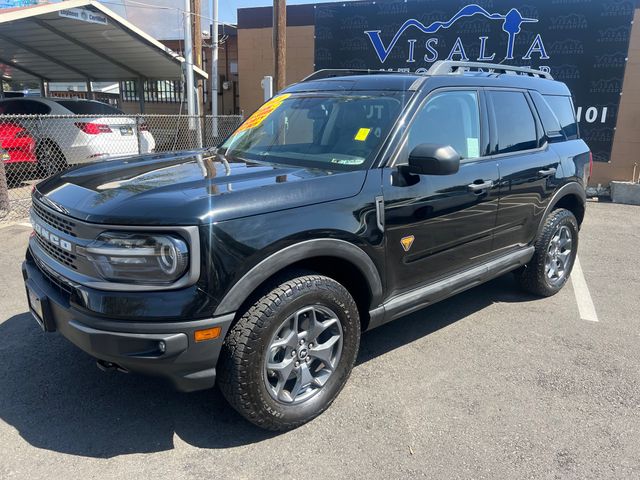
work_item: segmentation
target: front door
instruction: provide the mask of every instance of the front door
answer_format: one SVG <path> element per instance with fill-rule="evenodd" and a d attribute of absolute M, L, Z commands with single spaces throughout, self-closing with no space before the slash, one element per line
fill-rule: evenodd
<path fill-rule="evenodd" d="M 486 141 L 486 118 L 479 93 L 474 90 L 449 90 L 432 93 L 416 114 L 408 130 L 399 155 L 390 167 L 383 169 L 383 190 L 385 210 L 385 235 L 387 255 L 387 284 L 390 297 L 447 276 L 484 261 L 490 254 L 497 213 L 499 184 L 498 168 L 495 161 L 484 157 Z M 419 175 L 409 184 L 398 181 L 398 165 L 407 162 L 409 153 L 416 145 L 427 143 L 452 146 L 462 157 L 459 173 L 449 175 Z"/>

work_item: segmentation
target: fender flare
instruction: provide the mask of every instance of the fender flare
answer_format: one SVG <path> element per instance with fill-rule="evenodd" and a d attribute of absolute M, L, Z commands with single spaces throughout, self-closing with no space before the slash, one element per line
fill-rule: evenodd
<path fill-rule="evenodd" d="M 349 262 L 357 268 L 367 280 L 372 299 L 371 304 L 375 306 L 379 305 L 382 299 L 382 284 L 378 270 L 369 256 L 361 249 L 355 245 L 346 241 L 337 239 L 313 239 L 291 245 L 277 252 L 266 258 L 249 270 L 226 294 L 216 309 L 214 315 L 220 315 L 237 311 L 248 297 L 265 281 L 279 271 L 299 261 L 315 257 L 328 256 L 339 258 Z"/>
<path fill-rule="evenodd" d="M 570 182 L 559 188 L 554 194 L 548 204 L 542 216 L 537 231 L 536 239 L 539 236 L 541 231 L 548 216 L 561 199 L 569 195 L 576 195 L 584 208 L 586 205 L 586 192 L 583 186 L 576 182 Z"/>

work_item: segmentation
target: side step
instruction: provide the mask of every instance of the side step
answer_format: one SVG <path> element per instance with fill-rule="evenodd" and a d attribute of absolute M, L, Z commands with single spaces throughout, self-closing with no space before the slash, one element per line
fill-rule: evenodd
<path fill-rule="evenodd" d="M 514 270 L 528 263 L 533 256 L 535 248 L 530 246 L 444 279 L 397 296 L 389 300 L 381 307 L 372 312 L 369 330 L 405 315 L 409 314 L 439 301 L 476 286 Z"/>

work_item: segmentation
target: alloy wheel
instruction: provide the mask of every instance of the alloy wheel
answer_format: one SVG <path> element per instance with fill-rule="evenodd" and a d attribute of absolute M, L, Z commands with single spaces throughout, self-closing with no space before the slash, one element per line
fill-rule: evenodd
<path fill-rule="evenodd" d="M 545 272 L 547 279 L 550 283 L 555 285 L 565 279 L 570 268 L 572 259 L 572 231 L 565 225 L 561 225 L 556 231 L 550 241 L 547 250 L 545 262 Z"/>
<path fill-rule="evenodd" d="M 325 306 L 313 305 L 298 310 L 284 321 L 277 330 L 268 347 L 264 364 L 264 376 L 266 388 L 274 400 L 289 405 L 302 403 L 321 391 L 335 371 L 339 363 L 342 351 L 343 339 L 342 326 L 335 312 Z"/>

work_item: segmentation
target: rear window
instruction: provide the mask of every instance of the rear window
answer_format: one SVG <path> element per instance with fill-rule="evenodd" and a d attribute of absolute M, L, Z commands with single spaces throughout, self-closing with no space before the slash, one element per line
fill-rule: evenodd
<path fill-rule="evenodd" d="M 504 91 L 491 91 L 490 94 L 494 109 L 497 126 L 498 142 L 498 146 L 497 153 L 509 153 L 537 148 L 538 142 L 535 120 L 526 98 L 522 92 Z"/>
<path fill-rule="evenodd" d="M 545 95 L 544 97 L 547 102 L 555 114 L 560 123 L 563 132 L 568 139 L 578 139 L 578 127 L 571 97 L 563 96 L 557 96 Z"/>
<path fill-rule="evenodd" d="M 57 103 L 75 114 L 80 115 L 120 115 L 124 113 L 122 111 L 105 103 L 88 101 L 58 100 Z"/>
<path fill-rule="evenodd" d="M 50 113 L 50 108 L 44 104 L 36 101 L 19 99 L 0 103 L 0 114 L 15 115 L 27 115 L 46 114 Z"/>

